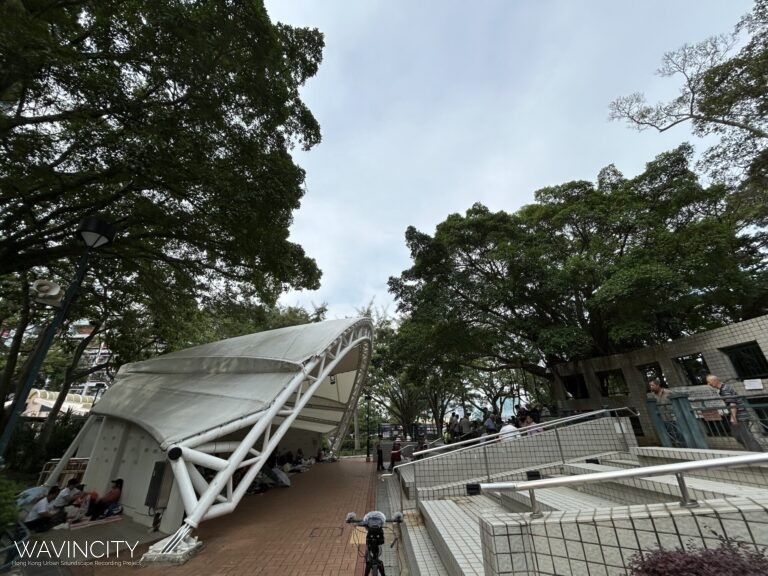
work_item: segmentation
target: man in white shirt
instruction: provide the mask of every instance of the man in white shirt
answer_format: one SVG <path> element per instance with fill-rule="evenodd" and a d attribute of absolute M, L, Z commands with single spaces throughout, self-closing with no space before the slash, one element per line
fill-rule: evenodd
<path fill-rule="evenodd" d="M 53 517 L 56 513 L 56 509 L 53 506 L 53 502 L 59 494 L 60 490 L 57 486 L 51 487 L 46 497 L 40 499 L 29 512 L 24 521 L 25 525 L 31 530 L 37 532 L 43 532 L 47 530 L 51 527 Z"/>
<path fill-rule="evenodd" d="M 515 439 L 519 436 L 517 427 L 513 425 L 513 420 L 509 419 L 505 425 L 501 427 L 500 434 L 500 440 L 503 442 L 507 442 Z"/>
<path fill-rule="evenodd" d="M 69 505 L 72 501 L 80 492 L 78 488 L 78 480 L 75 478 L 71 478 L 67 483 L 66 487 L 60 491 L 53 503 L 53 508 L 61 509 Z"/>

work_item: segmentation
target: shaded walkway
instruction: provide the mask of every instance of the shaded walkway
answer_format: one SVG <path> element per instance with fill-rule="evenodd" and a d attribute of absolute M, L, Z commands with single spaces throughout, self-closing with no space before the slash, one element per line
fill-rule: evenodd
<path fill-rule="evenodd" d="M 263 494 L 245 496 L 235 513 L 203 523 L 198 533 L 205 546 L 199 554 L 183 566 L 114 567 L 102 566 L 74 568 L 71 572 L 77 576 L 135 574 L 139 576 L 195 576 L 228 575 L 288 576 L 297 575 L 326 576 L 362 574 L 362 562 L 358 555 L 358 546 L 352 542 L 353 527 L 344 524 L 346 513 L 352 511 L 360 516 L 373 507 L 375 495 L 376 466 L 361 459 L 345 459 L 335 463 L 314 465 L 307 473 L 292 476 L 292 488 L 271 490 Z M 145 544 L 137 549 L 141 554 L 148 548 Z"/>

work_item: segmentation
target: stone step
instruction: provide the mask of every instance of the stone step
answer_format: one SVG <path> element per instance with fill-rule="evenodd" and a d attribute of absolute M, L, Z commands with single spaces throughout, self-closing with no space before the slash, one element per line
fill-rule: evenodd
<path fill-rule="evenodd" d="M 555 487 L 535 490 L 535 497 L 542 511 L 574 511 L 613 507 L 621 504 L 608 499 L 585 493 L 569 487 Z M 529 512 L 531 508 L 530 495 L 528 491 L 515 492 L 510 491 L 500 493 L 501 504 L 506 511 L 513 512 Z"/>
<path fill-rule="evenodd" d="M 415 576 L 443 576 L 448 573 L 431 538 L 420 514 L 414 511 L 405 514 L 405 519 L 401 526 L 401 533 L 406 557 L 409 565 L 410 575 Z"/>
<path fill-rule="evenodd" d="M 632 447 L 631 452 L 639 461 L 641 466 L 651 466 L 686 461 L 704 460 L 744 455 L 748 453 L 743 451 L 655 447 Z M 757 464 L 748 466 L 735 468 L 731 467 L 707 469 L 690 472 L 690 476 L 756 487 L 768 487 L 768 464 Z"/>
<path fill-rule="evenodd" d="M 469 514 L 453 500 L 428 500 L 418 502 L 429 535 L 441 559 L 445 569 L 445 574 L 452 576 L 484 576 L 485 572 L 483 562 L 481 540 L 479 524 L 475 517 Z"/>
<path fill-rule="evenodd" d="M 610 499 L 618 503 L 629 504 L 643 504 L 663 502 L 672 502 L 680 499 L 680 491 L 676 476 L 670 474 L 658 476 L 617 479 L 599 483 L 586 483 L 578 487 L 579 491 Z M 686 484 L 691 496 L 699 500 L 716 499 L 726 497 L 741 497 L 764 498 L 768 497 L 768 490 L 740 485 L 735 485 L 696 477 L 686 476 Z M 573 475 L 621 470 L 615 466 L 582 463 L 565 465 L 565 472 Z"/>

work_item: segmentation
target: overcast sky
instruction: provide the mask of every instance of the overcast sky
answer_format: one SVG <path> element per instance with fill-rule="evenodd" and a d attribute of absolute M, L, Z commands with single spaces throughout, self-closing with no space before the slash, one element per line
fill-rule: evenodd
<path fill-rule="evenodd" d="M 268 0 L 266 4 L 273 21 L 318 28 L 325 34 L 326 49 L 319 73 L 309 81 L 302 95 L 322 127 L 323 142 L 307 153 L 295 152 L 295 159 L 307 171 L 307 191 L 290 232 L 292 240 L 301 244 L 323 271 L 322 286 L 317 292 L 289 292 L 280 302 L 305 306 L 327 302 L 330 318 L 348 316 L 374 298 L 377 305 L 396 309 L 387 290 L 387 279 L 411 266 L 403 235 L 409 224 L 429 234 L 451 213 L 464 212 L 477 201 L 495 210 L 513 211 L 532 200 L 536 189 L 578 179 L 594 180 L 599 170 L 612 162 L 628 177 L 636 174 L 657 154 L 687 140 L 702 148 L 684 126 L 669 133 L 637 132 L 607 119 L 610 100 L 635 91 L 644 91 L 652 101 L 676 94 L 676 82 L 653 75 L 664 52 L 728 31 L 751 6 L 749 0 L 480 0 L 474 1 Z"/>

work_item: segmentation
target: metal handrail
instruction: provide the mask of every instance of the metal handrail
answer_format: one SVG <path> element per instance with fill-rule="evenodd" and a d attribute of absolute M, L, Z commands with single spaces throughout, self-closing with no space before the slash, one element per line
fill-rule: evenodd
<path fill-rule="evenodd" d="M 545 430 L 559 424 L 591 418 L 598 415 L 622 410 L 626 410 L 636 416 L 637 414 L 627 407 L 604 409 L 565 417 L 541 423 L 519 428 L 514 433 L 506 432 L 501 432 L 443 445 L 413 453 L 414 456 L 427 454 L 433 452 L 444 451 L 445 449 L 460 446 L 475 446 L 496 438 L 513 436 L 513 434 L 522 433 L 537 428 Z"/>
<path fill-rule="evenodd" d="M 753 464 L 768 463 L 768 453 L 751 453 L 744 455 L 705 460 L 667 464 L 584 474 L 579 475 L 518 482 L 476 483 L 466 485 L 467 494 L 471 496 L 479 494 L 484 491 L 498 492 L 503 491 L 520 491 L 529 490 L 531 495 L 532 515 L 536 517 L 541 515 L 534 493 L 534 489 L 550 488 L 575 485 L 619 479 L 675 474 L 681 491 L 683 506 L 693 507 L 698 505 L 694 499 L 690 498 L 682 474 L 687 471 L 724 467 L 744 466 Z"/>

